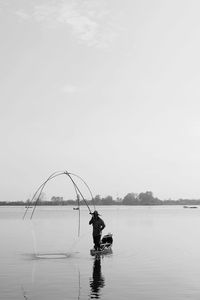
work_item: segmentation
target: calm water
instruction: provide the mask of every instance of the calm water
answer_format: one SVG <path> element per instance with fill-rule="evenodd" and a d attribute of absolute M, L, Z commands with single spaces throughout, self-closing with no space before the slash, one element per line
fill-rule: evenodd
<path fill-rule="evenodd" d="M 181 299 L 200 299 L 200 209 L 185 209 L 181 207 L 125 207 L 111 206 L 98 209 L 107 226 L 103 233 L 112 232 L 114 240 L 113 249 L 113 254 L 105 256 L 98 260 L 90 256 L 89 251 L 92 246 L 91 228 L 88 224 L 90 217 L 87 208 L 81 208 L 81 233 L 78 239 L 78 212 L 70 207 L 38 207 L 32 220 L 21 220 L 24 212 L 24 207 L 0 207 L 0 237 L 1 241 L 0 256 L 0 299 L 7 300 L 29 299 L 34 300 L 99 299 L 130 299 L 141 300 L 160 299 L 164 300 Z M 49 254 L 48 258 L 38 258 L 36 254 Z M 66 256 L 53 256 L 62 253 Z"/>

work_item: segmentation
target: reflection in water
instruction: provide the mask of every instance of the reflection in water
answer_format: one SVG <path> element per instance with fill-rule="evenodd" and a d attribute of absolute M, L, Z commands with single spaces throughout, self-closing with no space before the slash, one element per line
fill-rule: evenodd
<path fill-rule="evenodd" d="M 99 299 L 100 297 L 100 289 L 104 287 L 105 283 L 104 277 L 102 276 L 101 271 L 101 258 L 100 256 L 96 256 L 94 260 L 93 271 L 93 275 L 91 279 L 90 280 L 90 289 L 91 287 L 90 299 Z"/>

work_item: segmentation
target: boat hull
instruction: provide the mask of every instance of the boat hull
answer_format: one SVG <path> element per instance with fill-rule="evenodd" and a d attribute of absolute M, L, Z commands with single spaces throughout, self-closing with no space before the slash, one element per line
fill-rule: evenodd
<path fill-rule="evenodd" d="M 112 246 L 108 246 L 110 247 L 107 247 L 101 250 L 96 250 L 93 248 L 94 249 L 90 249 L 90 254 L 93 256 L 97 255 L 101 255 L 112 254 Z"/>

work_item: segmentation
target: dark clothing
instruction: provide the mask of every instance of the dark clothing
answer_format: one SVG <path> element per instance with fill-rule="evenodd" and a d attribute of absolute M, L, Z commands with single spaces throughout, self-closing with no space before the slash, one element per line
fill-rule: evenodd
<path fill-rule="evenodd" d="M 93 238 L 94 246 L 95 250 L 100 249 L 100 245 L 101 235 L 102 230 L 105 228 L 105 224 L 103 220 L 101 218 L 97 217 L 95 217 L 93 216 L 89 222 L 90 226 L 92 223 L 93 227 Z"/>
<path fill-rule="evenodd" d="M 90 226 L 92 223 L 93 227 L 93 236 L 96 236 L 101 235 L 101 231 L 105 228 L 105 224 L 103 220 L 102 219 L 98 217 L 96 218 L 92 217 L 90 221 L 89 222 Z"/>
<path fill-rule="evenodd" d="M 93 238 L 94 246 L 95 250 L 101 249 L 100 248 L 101 235 L 94 236 L 93 234 Z"/>

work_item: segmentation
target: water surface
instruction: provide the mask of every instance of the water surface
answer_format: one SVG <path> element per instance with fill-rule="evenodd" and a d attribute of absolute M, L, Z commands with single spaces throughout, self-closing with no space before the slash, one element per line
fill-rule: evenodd
<path fill-rule="evenodd" d="M 92 244 L 91 228 L 88 224 L 90 216 L 86 207 L 81 208 L 81 230 L 80 237 L 78 237 L 78 212 L 69 207 L 38 207 L 32 220 L 22 220 L 25 207 L 0 207 L 0 237 L 1 241 L 0 256 L 0 299 L 8 300 L 29 299 L 35 300 L 94 299 L 134 299 L 139 300 L 160 299 L 164 300 L 173 299 L 200 299 L 200 293 L 200 208 L 194 209 L 185 209 L 181 206 L 146 206 L 140 207 L 120 206 L 99 207 L 98 209 L 107 226 L 103 233 L 112 232 L 114 240 L 113 249 L 113 254 L 96 259 L 88 254 Z"/>

